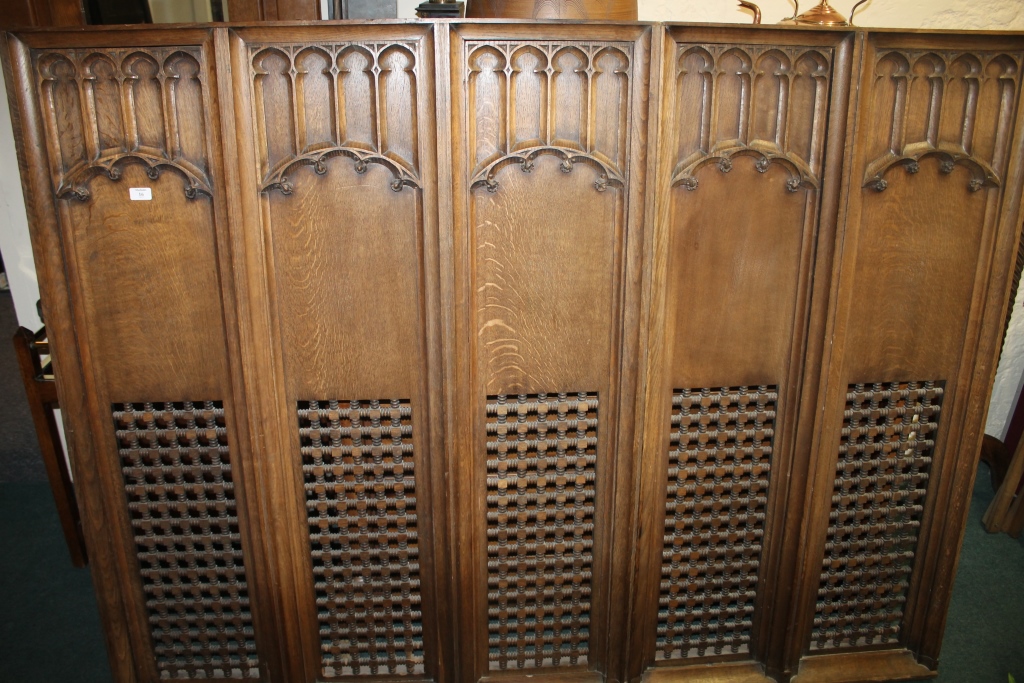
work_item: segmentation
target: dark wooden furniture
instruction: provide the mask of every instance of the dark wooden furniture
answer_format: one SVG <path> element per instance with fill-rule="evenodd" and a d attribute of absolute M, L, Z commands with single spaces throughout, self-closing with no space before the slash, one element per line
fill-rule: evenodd
<path fill-rule="evenodd" d="M 1005 532 L 1014 537 L 1018 537 L 1024 530 L 1024 455 L 1024 440 L 1018 440 L 1013 451 L 1009 452 L 1007 446 L 986 434 L 981 453 L 981 460 L 988 463 L 992 472 L 992 482 L 995 495 L 986 511 L 982 521 L 987 531 L 991 533 Z M 1013 418 L 1017 419 L 1020 406 L 1015 408 Z"/>
<path fill-rule="evenodd" d="M 320 7 L 318 0 L 226 0 L 229 18 L 233 21 L 238 22 L 243 21 L 247 22 L 289 20 L 313 20 L 322 19 L 319 15 Z"/>
<path fill-rule="evenodd" d="M 81 521 L 68 460 L 61 440 L 55 411 L 59 409 L 59 404 L 45 328 L 35 333 L 23 327 L 18 329 L 12 339 L 35 429 L 41 455 L 54 499 L 62 530 L 73 566 L 82 567 L 87 564 L 87 556 Z"/>
<path fill-rule="evenodd" d="M 669 25 L 447 21 L 22 32 L 8 36 L 5 50 L 33 237 L 86 536 L 116 681 L 230 676 L 297 683 L 316 680 L 511 681 L 885 681 L 931 677 L 937 662 L 1018 244 L 1024 156 L 1023 35 Z"/>
<path fill-rule="evenodd" d="M 9 0 L 0 4 L 0 28 L 6 29 L 25 27 L 74 26 L 86 25 L 86 21 L 83 0 Z"/>
<path fill-rule="evenodd" d="M 1024 496 L 1021 491 L 1024 486 L 1024 440 L 1020 440 L 1010 458 L 1001 458 L 997 465 L 1005 465 L 1000 470 L 999 486 L 994 486 L 996 494 L 985 513 L 983 520 L 986 530 L 992 533 L 1005 532 L 1014 537 L 1019 536 L 1024 528 Z M 992 484 L 996 483 L 995 469 Z"/>

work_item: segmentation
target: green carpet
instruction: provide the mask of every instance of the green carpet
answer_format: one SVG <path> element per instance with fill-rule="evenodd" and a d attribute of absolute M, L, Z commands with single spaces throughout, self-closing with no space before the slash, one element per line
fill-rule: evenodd
<path fill-rule="evenodd" d="M 1012 673 L 1019 683 L 1024 683 L 1024 539 L 1013 539 L 1005 534 L 987 534 L 980 522 L 993 496 L 987 465 L 981 465 L 975 483 L 968 523 L 939 663 L 939 676 L 934 680 L 940 683 L 1007 683 L 1007 674 Z"/>
<path fill-rule="evenodd" d="M 0 583 L 0 683 L 107 683 L 111 680 L 95 598 L 88 569 L 72 568 L 49 487 L 46 483 L 0 483 Z"/>
<path fill-rule="evenodd" d="M 0 547 L 6 551 L 0 554 L 0 683 L 109 683 L 110 677 L 88 569 L 72 569 L 47 484 L 35 483 L 0 483 Z M 1008 672 L 1024 683 L 1024 542 L 984 532 L 979 521 L 992 497 L 987 470 L 983 467 L 976 483 L 960 570 L 956 582 L 940 666 L 939 683 L 1006 683 Z"/>

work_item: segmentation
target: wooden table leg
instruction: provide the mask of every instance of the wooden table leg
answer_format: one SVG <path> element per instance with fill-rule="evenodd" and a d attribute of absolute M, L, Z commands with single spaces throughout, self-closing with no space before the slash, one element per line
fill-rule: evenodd
<path fill-rule="evenodd" d="M 87 565 L 87 556 L 76 497 L 70 470 L 60 437 L 55 410 L 59 408 L 54 381 L 44 378 L 40 360 L 33 348 L 37 338 L 36 334 L 22 327 L 14 335 L 13 342 L 18 359 L 40 449 L 72 563 L 76 568 Z"/>

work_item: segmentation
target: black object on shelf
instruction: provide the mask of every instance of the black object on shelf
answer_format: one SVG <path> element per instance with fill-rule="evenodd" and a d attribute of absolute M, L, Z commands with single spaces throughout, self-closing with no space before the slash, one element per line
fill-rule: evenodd
<path fill-rule="evenodd" d="M 417 6 L 416 13 L 419 18 L 457 18 L 465 16 L 466 2 L 434 2 L 426 1 Z"/>

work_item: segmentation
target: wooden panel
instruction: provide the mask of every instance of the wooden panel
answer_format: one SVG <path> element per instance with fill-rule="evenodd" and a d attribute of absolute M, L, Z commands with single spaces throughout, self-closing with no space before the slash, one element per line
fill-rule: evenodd
<path fill-rule="evenodd" d="M 299 21 L 303 20 L 307 21 L 320 19 L 319 12 L 319 4 L 313 0 L 227 0 L 228 15 L 230 20 L 236 22 L 283 21 L 288 20 Z"/>
<path fill-rule="evenodd" d="M 800 271 L 807 254 L 802 253 L 814 229 L 822 168 L 832 56 L 831 48 L 680 44 L 674 59 L 673 119 L 680 130 L 669 194 L 672 248 L 667 274 L 672 357 L 669 363 L 675 386 L 714 386 L 779 382 L 790 361 L 794 318 L 807 274 Z M 759 196 L 761 208 L 755 215 L 742 197 Z M 729 368 L 733 376 L 721 377 L 721 368 Z"/>
<path fill-rule="evenodd" d="M 272 241 L 289 392 L 298 400 L 327 397 L 410 396 L 421 368 L 417 362 L 422 331 L 418 329 L 420 274 L 411 264 L 419 263 L 423 226 L 422 186 L 418 166 L 417 59 L 420 46 L 412 41 L 364 45 L 353 43 L 318 46 L 251 47 L 254 102 L 267 233 Z M 411 353 L 408 362 L 394 362 Z"/>
<path fill-rule="evenodd" d="M 44 27 L 67 26 L 81 26 L 87 24 L 82 0 L 10 0 L 10 2 L 5 2 L 0 10 L 0 28 L 7 29 L 18 27 Z"/>
<path fill-rule="evenodd" d="M 203 79 L 199 50 L 169 49 L 96 53 L 89 51 L 46 52 L 37 57 L 50 149 L 55 152 L 50 169 L 58 198 L 71 198 L 64 206 L 74 260 L 78 265 L 86 323 L 98 367 L 102 368 L 108 390 L 117 401 L 148 401 L 160 397 L 221 396 L 226 378 L 225 342 L 219 296 L 199 295 L 218 291 L 214 222 L 204 126 Z M 152 200 L 131 201 L 128 188 L 150 188 Z M 157 308 L 145 303 L 163 300 Z"/>
<path fill-rule="evenodd" d="M 769 661 L 772 615 L 784 610 L 784 575 L 780 567 L 787 490 L 774 484 L 789 477 L 798 443 L 810 435 L 809 427 L 798 433 L 799 396 L 806 381 L 804 359 L 821 347 L 807 330 L 821 321 L 822 309 L 811 315 L 812 277 L 828 263 L 829 251 L 816 252 L 818 239 L 831 233 L 833 218 L 819 215 L 835 202 L 835 191 L 824 192 L 827 156 L 835 164 L 838 148 L 828 149 L 830 107 L 842 111 L 849 46 L 840 34 L 771 31 L 757 34 L 741 29 L 695 31 L 669 28 L 664 48 L 654 252 L 643 471 L 640 505 L 642 525 L 629 677 L 657 671 L 672 681 L 726 675 L 735 660 Z"/>
<path fill-rule="evenodd" d="M 71 373 L 82 372 L 89 408 L 66 413 L 71 433 L 84 429 L 93 435 L 93 457 L 82 463 L 73 452 L 78 498 L 91 513 L 86 533 L 90 547 L 109 536 L 116 568 L 97 577 L 97 594 L 122 603 L 122 613 L 108 617 L 108 636 L 114 661 L 128 654 L 136 679 L 229 677 L 252 679 L 265 677 L 267 663 L 257 654 L 259 598 L 251 577 L 259 572 L 259 552 L 251 541 L 245 492 L 247 443 L 234 428 L 245 420 L 229 361 L 235 333 L 224 321 L 233 313 L 232 295 L 221 277 L 225 222 L 219 197 L 217 115 L 211 90 L 214 66 L 210 33 L 196 30 L 174 33 L 152 32 L 142 49 L 123 32 L 35 34 L 28 38 L 32 65 L 31 89 L 40 113 L 35 143 L 45 152 L 46 196 L 58 215 L 64 268 L 42 277 L 63 277 L 76 330 L 75 347 L 55 341 L 55 364 Z M 124 667 L 114 665 L 119 680 L 128 680 Z"/>
<path fill-rule="evenodd" d="M 613 492 L 626 432 L 616 421 L 624 382 L 619 369 L 623 298 L 637 295 L 627 284 L 628 250 L 638 247 L 642 167 L 636 156 L 644 134 L 644 112 L 636 107 L 646 90 L 646 37 L 642 28 L 545 27 L 540 36 L 498 27 L 458 26 L 452 36 L 455 173 L 455 346 L 459 360 L 457 458 L 462 539 L 469 553 L 460 559 L 461 642 L 465 644 L 459 680 L 515 678 L 518 671 L 604 671 L 609 664 L 608 618 L 624 606 L 606 590 L 610 576 Z"/>
<path fill-rule="evenodd" d="M 38 21 L 35 16 L 33 0 L 23 0 L 14 2 L 6 3 L 0 15 L 0 27 L 7 29 L 18 27 L 28 27 L 36 25 Z"/>
<path fill-rule="evenodd" d="M 275 483 L 267 491 L 281 517 L 277 520 L 280 570 L 297 595 L 295 607 L 286 613 L 292 681 L 366 676 L 420 680 L 437 678 L 442 649 L 436 605 L 438 586 L 433 547 L 444 540 L 444 516 L 432 514 L 432 487 L 441 486 L 440 429 L 430 420 L 439 387 L 431 385 L 438 348 L 428 329 L 435 312 L 437 228 L 434 172 L 432 47 L 427 28 L 354 27 L 344 30 L 251 29 L 237 32 L 233 45 L 236 83 L 243 93 L 240 146 L 244 167 L 258 171 L 244 178 L 253 223 L 244 225 L 250 239 L 252 304 L 268 322 L 253 335 L 281 353 L 261 360 L 264 377 L 280 377 L 264 393 L 263 408 L 272 427 L 263 434 Z"/>
<path fill-rule="evenodd" d="M 959 37 L 870 35 L 864 55 L 852 177 L 832 336 L 832 350 L 815 471 L 808 482 L 819 491 L 808 510 L 809 554 L 798 620 L 802 651 L 910 650 L 924 666 L 934 669 L 942 625 L 925 621 L 937 602 L 947 605 L 953 564 L 967 508 L 949 509 L 948 491 L 970 481 L 981 434 L 982 398 L 966 389 L 979 373 L 990 374 L 988 351 L 1001 332 L 983 318 L 984 301 L 995 290 L 1006 292 L 1010 250 L 996 252 L 996 244 L 1013 244 L 1018 219 L 1007 219 L 1001 202 L 1020 195 L 1018 161 L 1011 161 L 1009 142 L 1014 136 L 1020 85 L 1021 44 L 983 45 Z M 844 659 L 806 658 L 799 670 L 815 671 L 815 680 L 861 680 L 855 651 Z M 944 574 L 947 590 L 939 592 L 935 580 Z M 931 417 L 941 400 L 942 419 Z M 815 569 L 811 563 L 815 553 L 821 564 Z"/>
<path fill-rule="evenodd" d="M 724 27 L 456 22 L 34 32 L 6 39 L 22 166 L 91 559 L 116 681 L 232 677 L 280 680 L 483 681 L 887 680 L 931 675 L 936 664 L 1004 313 L 1024 180 L 1024 112 L 1019 105 L 1024 39 L 1008 36 Z"/>

